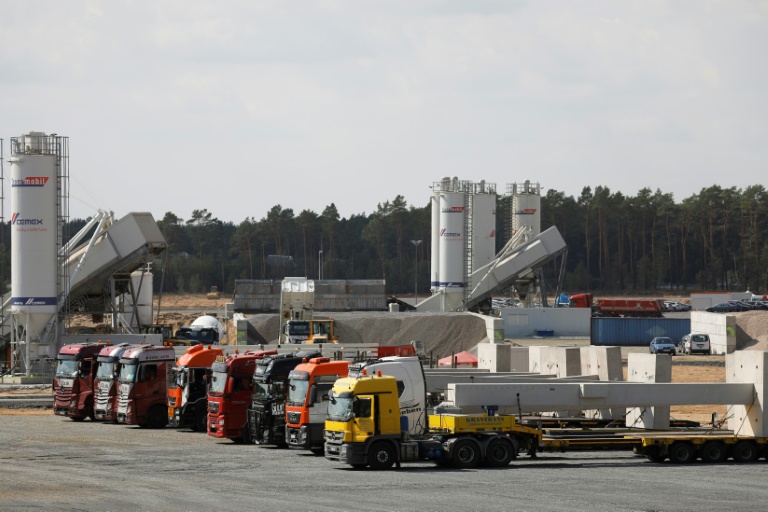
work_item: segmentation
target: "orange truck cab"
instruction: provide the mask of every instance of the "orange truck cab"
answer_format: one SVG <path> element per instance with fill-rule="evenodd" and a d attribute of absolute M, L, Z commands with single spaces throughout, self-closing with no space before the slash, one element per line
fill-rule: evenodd
<path fill-rule="evenodd" d="M 95 404 L 95 409 L 94 411 L 95 419 L 104 421 L 117 422 L 117 397 L 118 379 L 120 367 L 119 360 L 123 353 L 132 346 L 126 343 L 116 345 L 105 345 L 100 351 L 97 358 L 97 366 L 94 384 Z"/>
<path fill-rule="evenodd" d="M 168 383 L 168 419 L 170 427 L 188 427 L 195 431 L 206 432 L 208 403 L 207 396 L 207 380 L 212 365 L 218 357 L 223 356 L 223 348 L 199 344 L 190 347 L 176 362 L 176 366 L 171 369 L 171 377 Z"/>
<path fill-rule="evenodd" d="M 127 350 L 120 359 L 120 367 L 117 416 L 120 423 L 158 428 L 166 427 L 168 421 L 167 408 L 167 395 L 168 383 L 175 360 L 175 353 L 172 347 L 140 345 Z"/>
<path fill-rule="evenodd" d="M 318 357 L 298 365 L 289 374 L 288 395 L 286 405 L 286 434 L 285 438 L 289 447 L 305 449 L 322 450 L 324 443 L 323 431 L 327 414 L 327 395 L 336 380 L 347 376 L 350 361 L 334 361 L 326 357 Z"/>
<path fill-rule="evenodd" d="M 210 385 L 208 389 L 208 435 L 219 438 L 228 438 L 236 442 L 250 442 L 250 433 L 247 422 L 247 408 L 251 401 L 252 387 L 252 377 L 258 361 L 268 355 L 278 354 L 276 350 L 229 355 L 225 360 L 222 356 L 211 365 L 211 372 Z"/>
<path fill-rule="evenodd" d="M 96 343 L 76 343 L 62 346 L 57 358 L 57 365 L 53 382 L 54 414 L 68 417 L 75 421 L 81 421 L 87 417 L 94 419 L 94 378 L 96 371 L 96 360 L 99 352 L 104 345 Z"/>

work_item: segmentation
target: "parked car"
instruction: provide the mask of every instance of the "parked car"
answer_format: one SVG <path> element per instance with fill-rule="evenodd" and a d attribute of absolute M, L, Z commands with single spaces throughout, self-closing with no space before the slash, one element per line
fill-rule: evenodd
<path fill-rule="evenodd" d="M 745 310 L 744 306 L 734 302 L 726 302 L 722 303 L 716 304 L 705 309 L 708 312 L 717 312 L 721 313 L 726 312 L 739 312 Z"/>
<path fill-rule="evenodd" d="M 706 354 L 711 354 L 711 348 L 709 334 L 691 333 L 684 336 L 681 340 L 678 346 L 679 347 L 678 351 L 685 354 L 701 353 Z"/>
<path fill-rule="evenodd" d="M 664 301 L 665 308 L 669 311 L 691 311 L 691 306 L 681 302 L 673 301 Z"/>
<path fill-rule="evenodd" d="M 650 343 L 649 350 L 651 354 L 658 354 L 667 353 L 673 356 L 676 354 L 677 349 L 676 345 L 671 338 L 667 337 L 654 337 Z"/>

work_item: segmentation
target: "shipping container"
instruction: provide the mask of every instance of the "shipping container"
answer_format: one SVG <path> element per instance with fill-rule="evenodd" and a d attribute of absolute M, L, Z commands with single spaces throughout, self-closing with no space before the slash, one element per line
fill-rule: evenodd
<path fill-rule="evenodd" d="M 670 318 L 591 318 L 591 344 L 598 346 L 649 346 L 652 339 L 657 336 L 670 337 L 676 344 L 685 335 L 691 332 L 691 323 L 689 318 L 676 319 Z"/>

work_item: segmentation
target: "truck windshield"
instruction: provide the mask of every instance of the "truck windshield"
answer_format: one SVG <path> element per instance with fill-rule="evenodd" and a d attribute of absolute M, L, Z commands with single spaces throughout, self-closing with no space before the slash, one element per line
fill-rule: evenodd
<path fill-rule="evenodd" d="M 71 377 L 75 377 L 77 374 L 78 365 L 76 360 L 72 359 L 65 360 L 59 359 L 57 365 L 56 372 L 56 376 Z"/>
<path fill-rule="evenodd" d="M 225 393 L 228 376 L 227 372 L 214 371 L 211 375 L 211 382 L 210 393 L 221 395 Z"/>
<path fill-rule="evenodd" d="M 171 374 L 168 381 L 168 385 L 169 389 L 175 389 L 184 387 L 185 373 L 184 369 L 176 367 L 172 367 L 171 370 Z"/>
<path fill-rule="evenodd" d="M 119 382 L 124 383 L 130 383 L 135 382 L 138 369 L 138 364 L 134 363 L 122 363 L 119 378 Z"/>
<path fill-rule="evenodd" d="M 309 323 L 305 322 L 295 323 L 292 322 L 288 324 L 288 335 L 309 335 Z"/>
<path fill-rule="evenodd" d="M 343 397 L 334 396 L 332 390 L 330 394 L 330 399 L 328 403 L 328 420 L 335 421 L 346 422 L 353 418 L 353 397 Z"/>
<path fill-rule="evenodd" d="M 292 405 L 304 405 L 309 385 L 309 380 L 291 379 L 290 381 L 288 395 L 288 403 Z"/>
<path fill-rule="evenodd" d="M 103 380 L 101 381 L 113 380 L 114 376 L 115 365 L 114 362 L 108 361 L 99 361 L 96 374 L 96 379 Z"/>
<path fill-rule="evenodd" d="M 254 400 L 268 400 L 272 398 L 276 395 L 278 386 L 276 384 L 254 383 L 252 399 Z"/>

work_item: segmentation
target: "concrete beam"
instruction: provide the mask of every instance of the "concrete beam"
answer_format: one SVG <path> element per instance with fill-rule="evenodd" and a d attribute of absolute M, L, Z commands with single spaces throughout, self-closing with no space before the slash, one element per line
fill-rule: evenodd
<path fill-rule="evenodd" d="M 761 437 L 768 436 L 768 409 L 766 402 L 768 398 L 768 352 L 748 350 L 742 350 L 726 355 L 726 383 L 752 382 L 755 391 L 751 401 L 733 405 L 729 411 L 728 428 L 738 435 L 749 435 Z"/>
<path fill-rule="evenodd" d="M 632 353 L 628 354 L 627 382 L 654 383 L 671 383 L 672 356 L 643 353 Z M 626 410 L 625 423 L 630 426 L 649 429 L 668 429 L 670 424 L 670 408 L 661 404 L 656 404 L 652 407 L 630 408 Z"/>
<path fill-rule="evenodd" d="M 541 412 L 557 410 L 575 410 L 617 407 L 638 407 L 687 405 L 750 404 L 754 397 L 754 383 L 676 383 L 660 384 L 638 383 L 587 383 L 464 384 L 455 382 L 447 385 L 446 400 L 459 408 L 487 405 L 519 407 L 525 412 Z"/>

